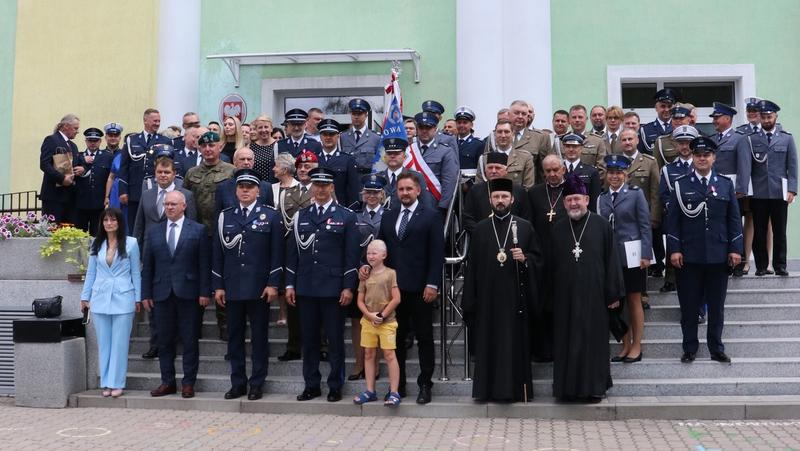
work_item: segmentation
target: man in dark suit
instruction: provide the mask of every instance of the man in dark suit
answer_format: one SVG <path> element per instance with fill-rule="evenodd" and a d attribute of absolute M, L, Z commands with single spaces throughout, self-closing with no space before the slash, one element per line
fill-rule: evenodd
<path fill-rule="evenodd" d="M 186 201 L 184 196 L 179 190 L 165 194 L 164 207 L 167 220 L 150 229 L 145 240 L 144 262 L 142 273 L 142 289 L 143 305 L 148 309 L 155 308 L 159 338 L 159 357 L 161 373 L 161 385 L 150 392 L 154 398 L 176 393 L 175 368 L 175 339 L 179 334 L 183 349 L 183 363 L 182 398 L 192 398 L 199 364 L 199 352 L 198 339 L 200 327 L 198 305 L 205 307 L 210 303 L 211 249 L 205 226 L 185 217 Z"/>
<path fill-rule="evenodd" d="M 397 309 L 398 337 L 405 337 L 412 324 L 416 335 L 421 373 L 416 381 L 420 387 L 417 403 L 426 404 L 431 401 L 432 376 L 435 364 L 433 333 L 433 302 L 437 299 L 444 260 L 444 230 L 441 216 L 436 209 L 424 206 L 418 199 L 421 192 L 419 181 L 413 174 L 400 174 L 396 183 L 400 206 L 384 213 L 377 238 L 386 241 L 388 252 L 386 264 L 397 272 L 397 281 L 401 294 L 401 303 Z M 399 394 L 405 396 L 406 371 L 405 366 L 407 350 L 405 346 L 398 346 L 397 355 L 400 368 Z M 361 277 L 366 276 L 368 267 L 363 267 Z"/>
<path fill-rule="evenodd" d="M 103 133 L 100 129 L 92 127 L 84 131 L 85 140 L 87 148 L 81 155 L 81 163 L 85 169 L 84 174 L 76 179 L 76 188 L 77 226 L 93 235 L 97 233 L 100 215 L 104 207 L 106 182 L 110 173 L 113 157 L 112 153 L 99 149 Z"/>
<path fill-rule="evenodd" d="M 53 134 L 46 137 L 41 145 L 40 160 L 40 169 L 44 172 L 39 197 L 42 202 L 42 214 L 54 216 L 56 222 L 76 223 L 75 195 L 75 179 L 85 174 L 85 169 L 81 164 L 77 146 L 71 141 L 77 134 L 80 127 L 80 119 L 73 114 L 66 114 L 57 125 Z M 73 173 L 64 174 L 57 169 L 54 164 L 54 154 L 71 154 Z"/>
<path fill-rule="evenodd" d="M 268 339 L 269 303 L 277 298 L 282 272 L 284 242 L 283 235 L 285 230 L 279 213 L 273 208 L 258 202 L 260 178 L 252 169 L 239 169 L 236 178 L 236 190 L 237 204 L 222 211 L 214 236 L 212 280 L 217 305 L 226 308 L 229 331 L 228 352 L 231 363 L 231 389 L 224 394 L 225 399 L 235 399 L 247 394 L 249 400 L 260 400 L 268 368 L 269 343 Z M 248 381 L 246 372 L 245 353 L 245 333 L 248 318 L 250 323 L 252 351 L 252 374 Z"/>
<path fill-rule="evenodd" d="M 159 134 L 160 120 L 160 113 L 157 109 L 147 108 L 143 115 L 144 129 L 141 133 L 130 135 L 125 139 L 120 167 L 119 180 L 120 203 L 128 205 L 129 216 L 128 231 L 132 232 L 139 201 L 141 196 L 144 179 L 149 176 L 153 177 L 155 166 L 155 152 L 152 147 L 158 144 L 166 144 L 171 146 L 171 140 Z"/>
<path fill-rule="evenodd" d="M 140 248 L 144 249 L 146 236 L 149 230 L 155 226 L 166 221 L 164 202 L 166 194 L 173 191 L 178 191 L 183 194 L 187 205 L 184 213 L 189 219 L 196 220 L 197 215 L 193 193 L 181 187 L 176 184 L 176 171 L 174 163 L 171 159 L 162 157 L 157 161 L 155 175 L 157 186 L 142 193 L 134 227 L 133 235 L 139 243 Z M 151 359 L 158 357 L 158 331 L 155 313 L 152 309 L 149 313 L 150 347 L 148 351 L 142 354 L 142 358 Z"/>
<path fill-rule="evenodd" d="M 237 173 L 241 170 L 249 170 L 253 169 L 254 163 L 254 153 L 246 146 L 235 151 L 233 158 L 233 163 L 237 170 L 233 177 L 217 183 L 214 199 L 216 215 L 225 209 L 235 207 L 239 202 L 236 192 L 237 190 Z M 274 208 L 272 184 L 266 181 L 260 180 L 258 201 L 259 205 L 266 205 Z"/>
<path fill-rule="evenodd" d="M 189 169 L 202 164 L 203 160 L 202 153 L 198 147 L 198 143 L 199 137 L 207 131 L 206 127 L 196 126 L 192 126 L 186 130 L 182 142 L 183 147 L 179 151 L 176 146 L 176 155 L 175 160 L 180 163 L 177 168 L 179 177 L 184 177 Z"/>

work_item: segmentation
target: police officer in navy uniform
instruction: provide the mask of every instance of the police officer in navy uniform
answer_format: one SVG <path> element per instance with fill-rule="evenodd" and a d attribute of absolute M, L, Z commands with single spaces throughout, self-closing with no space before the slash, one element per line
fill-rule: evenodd
<path fill-rule="evenodd" d="M 433 100 L 428 100 L 423 102 L 421 106 L 422 112 L 433 114 L 437 120 L 437 124 L 440 122 L 445 111 L 444 107 L 440 102 Z M 451 149 L 456 150 L 458 149 L 458 145 L 454 136 L 445 133 L 441 130 L 437 130 L 436 140 L 441 143 L 445 143 L 450 146 Z"/>
<path fill-rule="evenodd" d="M 372 167 L 379 155 L 378 153 L 381 142 L 380 135 L 370 130 L 368 122 L 371 109 L 370 105 L 366 100 L 359 98 L 352 98 L 348 104 L 351 116 L 351 127 L 339 137 L 339 145 L 342 152 L 353 156 L 360 174 L 367 174 L 372 172 Z"/>
<path fill-rule="evenodd" d="M 321 396 L 319 363 L 320 359 L 320 326 L 324 326 L 328 342 L 330 370 L 327 380 L 329 390 L 327 401 L 334 402 L 341 400 L 344 377 L 344 343 L 343 336 L 345 307 L 351 302 L 357 285 L 360 247 L 359 233 L 355 213 L 335 203 L 332 196 L 334 173 L 327 168 L 315 168 L 310 173 L 312 183 L 313 203 L 296 214 L 287 244 L 286 275 L 286 300 L 291 305 L 296 305 L 299 310 L 303 343 L 303 374 L 305 385 L 303 392 L 297 396 L 297 401 L 306 401 Z"/>
<path fill-rule="evenodd" d="M 305 133 L 305 128 L 308 118 L 307 112 L 299 108 L 295 108 L 286 112 L 285 117 L 287 137 L 275 143 L 275 154 L 280 153 L 289 153 L 295 158 L 303 150 L 309 150 L 318 154 L 321 150 L 320 143 Z"/>
<path fill-rule="evenodd" d="M 260 399 L 268 368 L 269 345 L 268 338 L 269 303 L 277 298 L 283 264 L 283 226 L 280 214 L 274 208 L 259 202 L 260 180 L 252 169 L 242 169 L 237 172 L 236 183 L 236 194 L 239 204 L 221 211 L 217 224 L 212 255 L 212 286 L 217 304 L 226 308 L 229 334 L 228 349 L 231 368 L 231 389 L 224 395 L 225 399 L 234 399 L 247 394 L 249 400 Z M 248 380 L 246 373 L 245 352 L 245 333 L 248 319 L 250 323 L 252 351 L 252 374 Z"/>
<path fill-rule="evenodd" d="M 670 111 L 673 105 L 677 100 L 677 92 L 670 88 L 665 88 L 660 90 L 654 95 L 657 118 L 652 122 L 642 125 L 639 130 L 640 134 L 640 144 L 644 148 L 639 150 L 648 154 L 653 155 L 653 147 L 657 138 L 662 135 L 666 135 L 672 132 L 673 127 L 670 123 Z"/>
<path fill-rule="evenodd" d="M 671 135 L 676 144 L 677 156 L 672 162 L 661 168 L 660 182 L 659 187 L 659 196 L 663 210 L 662 218 L 666 218 L 669 206 L 670 196 L 674 188 L 674 183 L 676 179 L 694 170 L 692 163 L 692 152 L 690 146 L 691 141 L 699 136 L 699 132 L 694 127 L 687 125 L 682 125 L 675 128 Z M 675 277 L 675 271 L 670 262 L 669 255 L 667 255 L 665 266 L 666 270 L 664 283 L 659 292 L 668 292 L 676 290 Z M 653 239 L 660 240 L 663 235 L 659 235 Z M 661 230 L 664 231 L 663 222 Z"/>
<path fill-rule="evenodd" d="M 749 152 L 752 158 L 748 159 L 749 166 L 743 172 L 741 185 L 746 186 L 752 185 L 752 196 L 750 200 L 754 227 L 753 254 L 755 259 L 757 276 L 763 276 L 771 273 L 768 269 L 767 228 L 771 222 L 773 237 L 773 247 L 772 264 L 775 274 L 781 276 L 789 276 L 786 265 L 787 253 L 786 233 L 788 205 L 792 203 L 797 193 L 797 154 L 795 142 L 792 135 L 781 128 L 777 122 L 779 106 L 771 101 L 763 100 L 759 102 L 760 118 L 760 131 L 748 135 L 740 141 L 740 146 L 744 148 L 744 152 Z"/>
<path fill-rule="evenodd" d="M 85 172 L 76 178 L 76 192 L 77 226 L 93 235 L 98 232 L 99 218 L 104 206 L 106 183 L 109 175 L 113 158 L 112 154 L 99 148 L 104 133 L 99 129 L 93 127 L 85 130 L 84 135 L 87 147 L 80 157 L 81 163 L 85 168 Z"/>
<path fill-rule="evenodd" d="M 713 169 L 716 145 L 712 139 L 698 136 L 689 143 L 693 153 L 693 171 L 675 180 L 674 189 L 670 195 L 669 205 L 665 227 L 667 235 L 667 252 L 676 271 L 678 294 L 681 310 L 681 325 L 683 337 L 683 354 L 680 361 L 687 363 L 694 361 L 699 345 L 697 336 L 698 318 L 697 314 L 700 304 L 707 303 L 708 311 L 707 344 L 712 360 L 725 363 L 730 362 L 721 339 L 724 322 L 724 307 L 729 271 L 740 262 L 743 251 L 742 223 L 733 182 Z"/>
<path fill-rule="evenodd" d="M 573 173 L 580 178 L 587 187 L 590 200 L 589 208 L 593 211 L 596 207 L 596 202 L 601 190 L 601 183 L 598 170 L 593 165 L 585 164 L 580 160 L 581 152 L 584 142 L 584 136 L 574 133 L 568 133 L 562 139 L 562 151 L 563 161 L 566 168 L 566 174 L 568 175 Z"/>
<path fill-rule="evenodd" d="M 459 153 L 460 169 L 477 169 L 479 158 L 483 152 L 485 144 L 482 140 L 474 136 L 473 123 L 475 119 L 475 114 L 469 107 L 463 106 L 457 109 L 454 116 L 456 121 L 457 133 L 457 142 Z"/>
<path fill-rule="evenodd" d="M 351 206 L 359 201 L 360 177 L 354 157 L 340 150 L 339 146 L 340 124 L 332 119 L 323 119 L 317 126 L 319 131 L 322 150 L 318 154 L 319 166 L 331 170 L 334 174 L 334 184 L 337 201 L 342 205 Z"/>
<path fill-rule="evenodd" d="M 171 140 L 159 134 L 160 114 L 156 109 L 148 108 L 143 115 L 144 129 L 141 133 L 129 135 L 125 139 L 122 153 L 122 157 L 119 174 L 119 191 L 122 204 L 128 204 L 128 224 L 129 232 L 131 234 L 145 178 L 154 176 L 156 153 L 152 148 L 157 144 L 171 145 Z"/>

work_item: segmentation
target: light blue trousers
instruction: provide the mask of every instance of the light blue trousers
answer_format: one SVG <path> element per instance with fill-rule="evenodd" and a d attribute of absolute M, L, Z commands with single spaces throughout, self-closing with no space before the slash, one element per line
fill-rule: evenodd
<path fill-rule="evenodd" d="M 92 321 L 94 325 L 97 337 L 99 352 L 99 364 L 100 388 L 125 388 L 128 359 L 128 353 L 134 313 L 124 314 L 106 314 L 92 313 Z"/>

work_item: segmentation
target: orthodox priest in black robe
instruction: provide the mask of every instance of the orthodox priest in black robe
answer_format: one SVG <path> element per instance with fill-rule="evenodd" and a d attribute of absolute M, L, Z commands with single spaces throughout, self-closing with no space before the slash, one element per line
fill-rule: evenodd
<path fill-rule="evenodd" d="M 567 216 L 563 201 L 563 194 L 565 166 L 559 157 L 555 155 L 548 155 L 542 161 L 545 183 L 535 185 L 528 190 L 528 202 L 531 221 L 538 236 L 547 262 L 551 261 L 547 256 L 552 253 L 550 247 L 552 243 L 550 237 L 552 226 L 561 219 Z M 546 265 L 543 270 L 542 282 L 539 293 L 539 307 L 532 315 L 531 342 L 532 357 L 535 362 L 552 362 L 554 328 L 553 315 L 553 279 L 554 275 L 551 265 Z"/>
<path fill-rule="evenodd" d="M 568 216 L 555 224 L 552 230 L 552 251 L 549 263 L 553 265 L 554 283 L 554 297 L 553 301 L 555 326 L 554 347 L 553 394 L 558 400 L 599 402 L 612 385 L 609 354 L 609 309 L 617 307 L 621 298 L 625 295 L 621 265 L 618 258 L 613 230 L 605 219 L 589 211 L 589 198 L 587 188 L 577 176 L 567 176 L 564 189 L 564 204 Z"/>
<path fill-rule="evenodd" d="M 513 184 L 510 179 L 501 178 L 489 181 L 493 212 L 492 216 L 479 222 L 475 227 L 469 251 L 462 303 L 464 314 L 474 340 L 475 364 L 473 379 L 473 397 L 480 401 L 514 402 L 530 400 L 533 395 L 529 343 L 530 313 L 535 305 L 541 267 L 543 259 L 537 237 L 530 222 L 511 214 Z"/>
<path fill-rule="evenodd" d="M 473 185 L 465 196 L 462 214 L 463 227 L 466 231 L 471 233 L 478 222 L 489 217 L 492 212 L 488 182 L 480 182 Z M 492 152 L 485 155 L 486 160 L 484 173 L 489 181 L 499 178 L 507 178 L 507 169 L 508 155 L 502 152 Z M 529 205 L 525 189 L 520 184 L 514 184 L 512 193 L 514 201 L 511 207 L 511 213 L 517 217 L 529 220 Z"/>

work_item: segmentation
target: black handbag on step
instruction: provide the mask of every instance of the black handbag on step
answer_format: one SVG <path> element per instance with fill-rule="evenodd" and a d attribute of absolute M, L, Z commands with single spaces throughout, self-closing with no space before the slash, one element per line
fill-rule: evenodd
<path fill-rule="evenodd" d="M 32 304 L 32 310 L 37 318 L 52 318 L 60 316 L 62 311 L 62 296 L 58 295 L 50 298 L 35 299 Z"/>

